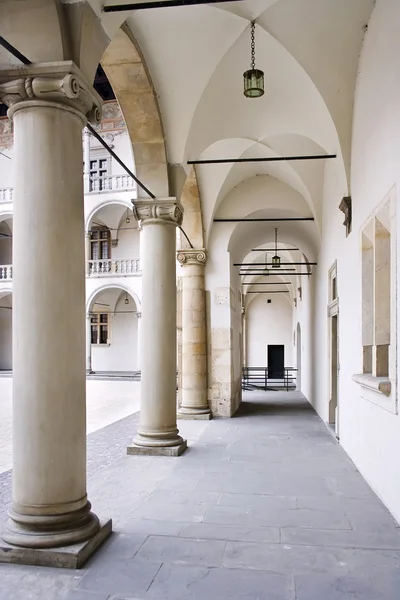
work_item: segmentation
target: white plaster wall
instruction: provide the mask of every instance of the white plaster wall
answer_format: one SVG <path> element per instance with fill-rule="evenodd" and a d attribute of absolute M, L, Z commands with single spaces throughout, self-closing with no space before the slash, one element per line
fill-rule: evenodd
<path fill-rule="evenodd" d="M 352 152 L 351 192 L 353 203 L 353 231 L 346 240 L 342 216 L 337 207 L 346 191 L 336 172 L 334 163 L 327 164 L 323 212 L 322 249 L 319 259 L 316 282 L 315 345 L 314 349 L 316 393 L 314 399 L 314 406 L 325 421 L 328 416 L 327 335 L 328 271 L 336 258 L 339 305 L 339 431 L 341 443 L 366 479 L 399 521 L 400 519 L 400 416 L 363 398 L 360 386 L 352 381 L 353 374 L 362 372 L 361 309 L 361 273 L 360 228 L 395 184 L 400 191 L 400 78 L 400 38 L 398 34 L 400 22 L 400 5 L 398 0 L 378 0 L 370 21 L 361 55 L 355 98 Z M 392 312 L 392 343 L 396 343 L 396 323 Z M 397 223 L 399 224 L 400 211 L 397 207 Z"/>
<path fill-rule="evenodd" d="M 129 305 L 125 305 L 125 296 L 123 293 L 116 304 L 115 311 L 111 316 L 110 337 L 110 343 L 108 346 L 92 345 L 92 369 L 95 371 L 133 371 L 138 369 L 138 320 L 136 315 L 129 311 L 136 311 L 136 307 L 131 298 Z M 102 303 L 107 297 L 107 294 L 102 294 L 101 299 Z"/>
<path fill-rule="evenodd" d="M 128 224 L 123 221 L 118 232 L 118 245 L 111 248 L 111 256 L 113 259 L 140 258 L 140 235 L 138 230 L 136 221 L 132 217 L 130 223 Z"/>
<path fill-rule="evenodd" d="M 262 366 L 267 366 L 267 345 L 284 345 L 284 350 L 285 366 L 290 367 L 294 366 L 293 351 L 292 316 L 292 309 L 289 300 L 282 294 L 258 294 L 249 302 L 246 312 L 247 361 L 247 365 L 251 367 Z M 271 299 L 271 304 L 267 304 L 267 299 Z"/>

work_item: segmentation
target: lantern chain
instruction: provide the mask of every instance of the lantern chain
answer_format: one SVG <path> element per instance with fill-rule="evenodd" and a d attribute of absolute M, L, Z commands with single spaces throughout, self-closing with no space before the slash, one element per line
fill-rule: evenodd
<path fill-rule="evenodd" d="M 255 68 L 255 21 L 252 21 L 251 24 L 251 69 L 254 70 Z"/>

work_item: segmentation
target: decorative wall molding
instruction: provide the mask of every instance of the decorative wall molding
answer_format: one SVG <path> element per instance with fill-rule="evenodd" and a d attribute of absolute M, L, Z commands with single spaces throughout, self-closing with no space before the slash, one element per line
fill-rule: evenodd
<path fill-rule="evenodd" d="M 339 209 L 344 213 L 345 217 L 343 224 L 346 228 L 346 236 L 348 236 L 351 231 L 352 215 L 352 200 L 351 196 L 347 196 L 349 197 L 343 197 L 343 198 L 339 206 Z"/>

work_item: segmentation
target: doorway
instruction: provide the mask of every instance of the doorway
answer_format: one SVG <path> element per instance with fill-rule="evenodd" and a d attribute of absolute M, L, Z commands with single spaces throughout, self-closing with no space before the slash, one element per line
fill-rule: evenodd
<path fill-rule="evenodd" d="M 297 324 L 296 335 L 296 366 L 297 370 L 296 375 L 296 389 L 297 391 L 301 391 L 301 373 L 302 369 L 301 364 L 301 328 L 300 323 Z"/>
<path fill-rule="evenodd" d="M 269 379 L 284 379 L 284 345 L 267 345 L 267 354 L 268 376 Z"/>
<path fill-rule="evenodd" d="M 336 434 L 338 434 L 338 378 L 339 372 L 338 349 L 338 314 L 334 314 L 330 319 L 330 388 L 329 413 L 329 424 Z"/>

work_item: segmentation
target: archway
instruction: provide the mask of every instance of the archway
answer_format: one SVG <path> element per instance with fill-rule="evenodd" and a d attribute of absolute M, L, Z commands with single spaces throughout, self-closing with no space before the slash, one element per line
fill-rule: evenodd
<path fill-rule="evenodd" d="M 12 293 L 9 291 L 0 292 L 0 372 L 12 370 Z"/>
<path fill-rule="evenodd" d="M 95 373 L 132 373 L 138 370 L 139 366 L 138 341 L 138 319 L 140 315 L 137 302 L 132 293 L 119 287 L 109 286 L 96 291 L 90 300 L 88 306 L 88 317 L 90 321 L 90 331 L 86 334 L 91 337 L 87 340 L 87 345 L 90 356 L 91 371 Z"/>
<path fill-rule="evenodd" d="M 12 278 L 12 215 L 8 213 L 0 215 L 0 281 L 10 281 Z"/>

